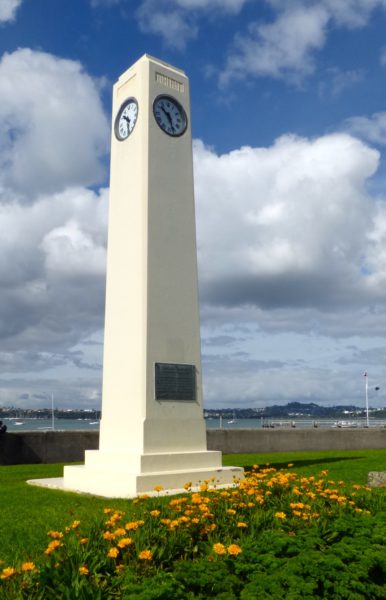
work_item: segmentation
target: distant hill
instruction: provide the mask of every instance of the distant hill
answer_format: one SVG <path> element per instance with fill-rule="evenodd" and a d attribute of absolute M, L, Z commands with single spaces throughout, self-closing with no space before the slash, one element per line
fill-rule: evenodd
<path fill-rule="evenodd" d="M 209 417 L 220 416 L 220 414 L 225 418 L 231 418 L 234 416 L 239 419 L 258 418 L 287 419 L 314 418 L 346 418 L 349 416 L 360 416 L 365 414 L 364 407 L 358 407 L 354 405 L 321 406 L 315 403 L 292 402 L 285 405 L 273 405 L 261 409 L 241 408 L 205 409 L 204 414 Z M 386 418 L 386 409 L 376 409 L 369 409 L 373 417 Z"/>

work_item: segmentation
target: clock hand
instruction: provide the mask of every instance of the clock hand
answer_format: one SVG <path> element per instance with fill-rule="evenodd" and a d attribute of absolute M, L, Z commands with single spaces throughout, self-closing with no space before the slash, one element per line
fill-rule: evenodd
<path fill-rule="evenodd" d="M 169 122 L 170 126 L 172 129 L 173 132 L 175 130 L 174 127 L 171 115 L 170 114 L 165 108 L 161 107 L 162 112 L 163 111 L 167 118 Z"/>

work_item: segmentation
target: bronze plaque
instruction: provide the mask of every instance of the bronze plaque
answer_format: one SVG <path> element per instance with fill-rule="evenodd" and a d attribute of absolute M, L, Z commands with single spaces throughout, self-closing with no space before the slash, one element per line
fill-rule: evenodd
<path fill-rule="evenodd" d="M 191 401 L 196 401 L 196 370 L 195 365 L 163 363 L 155 363 L 155 400 L 162 400 Z"/>

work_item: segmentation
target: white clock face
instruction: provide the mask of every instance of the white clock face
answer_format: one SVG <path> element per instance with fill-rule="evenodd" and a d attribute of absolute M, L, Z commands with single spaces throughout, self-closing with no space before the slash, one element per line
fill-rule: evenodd
<path fill-rule="evenodd" d="M 134 98 L 130 98 L 124 102 L 118 112 L 115 122 L 114 128 L 117 139 L 121 141 L 127 139 L 133 130 L 137 120 L 138 114 L 138 103 Z"/>
<path fill-rule="evenodd" d="M 177 137 L 182 135 L 185 131 L 187 127 L 187 117 L 185 111 L 178 101 L 170 96 L 162 95 L 156 98 L 153 105 L 153 112 L 156 120 L 160 128 L 166 133 L 171 136 Z"/>

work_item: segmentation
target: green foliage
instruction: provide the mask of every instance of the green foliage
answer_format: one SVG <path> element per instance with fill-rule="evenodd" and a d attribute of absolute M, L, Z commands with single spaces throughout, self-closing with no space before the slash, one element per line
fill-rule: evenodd
<path fill-rule="evenodd" d="M 253 469 L 237 487 L 219 491 L 205 482 L 199 492 L 188 491 L 183 497 L 141 497 L 131 501 L 114 501 L 114 507 L 106 507 L 106 500 L 34 489 L 38 494 L 58 501 L 57 507 L 64 511 L 61 527 L 49 531 L 40 550 L 0 565 L 0 597 L 5 600 L 115 600 L 191 600 L 211 598 L 222 600 L 282 599 L 291 600 L 318 598 L 343 600 L 386 599 L 386 497 L 383 490 L 371 490 L 363 485 L 334 480 L 329 472 L 314 470 L 308 475 L 289 467 L 278 470 L 271 467 Z"/>
<path fill-rule="evenodd" d="M 182 497 L 139 498 L 132 501 L 116 500 L 107 509 L 105 499 L 52 491 L 25 485 L 26 479 L 61 475 L 61 465 L 27 465 L 15 467 L 0 467 L 0 508 L 2 516 L 0 523 L 0 599 L 5 600 L 112 600 L 116 598 L 130 600 L 257 599 L 290 600 L 318 598 L 343 600 L 386 599 L 386 498 L 384 490 L 369 490 L 365 485 L 368 470 L 382 470 L 386 453 L 382 451 L 340 453 L 302 453 L 274 455 L 275 467 L 255 468 L 238 488 L 231 490 L 202 489 L 199 493 L 188 492 Z M 226 457 L 229 464 L 268 463 L 272 456 Z"/>

